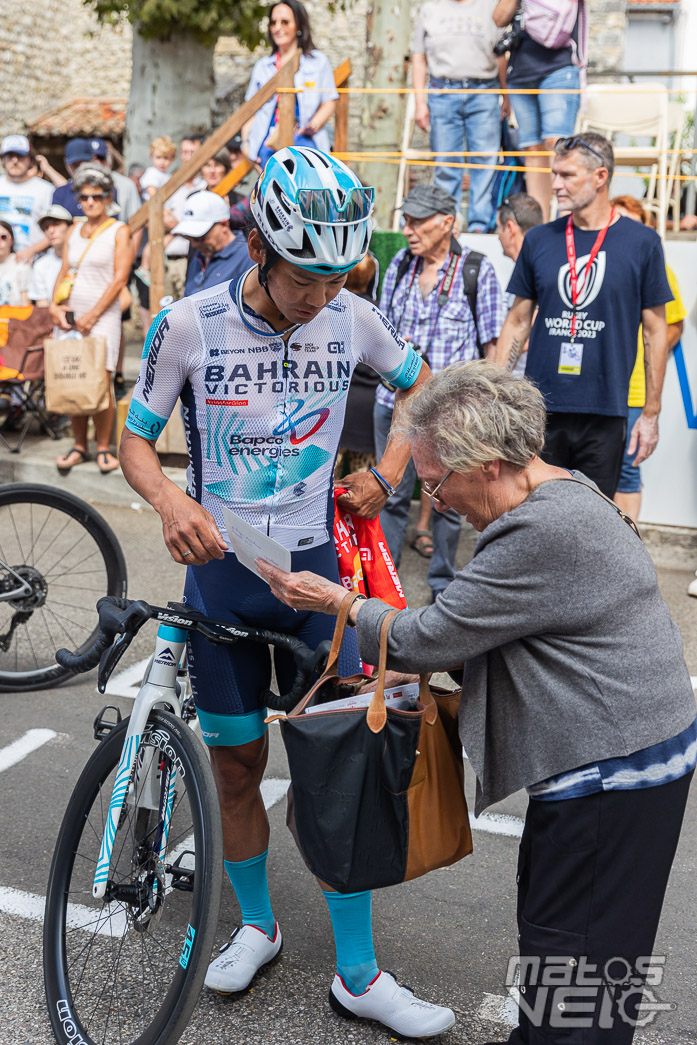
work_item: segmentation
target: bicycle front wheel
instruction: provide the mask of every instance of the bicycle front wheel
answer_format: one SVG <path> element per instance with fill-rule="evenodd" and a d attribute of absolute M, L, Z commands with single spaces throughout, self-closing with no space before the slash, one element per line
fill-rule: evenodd
<path fill-rule="evenodd" d="M 124 597 L 126 593 L 126 565 L 117 539 L 110 527 L 94 509 L 73 495 L 49 486 L 16 483 L 0 486 L 0 692 L 20 692 L 55 686 L 75 673 L 56 664 L 55 653 L 60 646 L 83 653 L 92 643 L 97 632 L 95 606 L 100 596 L 111 595 Z"/>
<path fill-rule="evenodd" d="M 53 1031 L 59 1045 L 173 1045 L 183 1033 L 199 994 L 211 954 L 219 912 L 222 872 L 222 831 L 219 805 L 210 766 L 203 747 L 183 721 L 161 711 L 151 714 L 138 751 L 139 774 L 132 773 L 113 844 L 105 898 L 93 899 L 92 887 L 118 762 L 124 745 L 127 721 L 114 728 L 89 760 L 72 795 L 62 823 L 50 873 L 44 928 L 44 971 L 46 995 Z M 164 857 L 160 852 L 164 818 L 154 809 L 164 792 L 171 801 L 171 818 Z"/>

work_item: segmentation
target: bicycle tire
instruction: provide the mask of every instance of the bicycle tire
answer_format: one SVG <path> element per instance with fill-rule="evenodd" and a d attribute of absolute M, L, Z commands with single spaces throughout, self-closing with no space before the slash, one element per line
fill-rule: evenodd
<path fill-rule="evenodd" d="M 96 601 L 104 595 L 125 596 L 127 587 L 126 564 L 116 535 L 99 513 L 74 495 L 53 487 L 35 484 L 14 483 L 0 486 L 0 558 L 32 585 L 32 596 L 0 603 L 0 692 L 25 692 L 59 685 L 76 673 L 55 663 L 55 652 L 61 645 L 83 652 L 92 645 L 97 632 Z M 25 610 L 31 615 L 12 632 L 6 651 L 1 648 L 1 640 L 6 636 L 17 613 Z M 0 587 L 17 583 L 0 569 Z"/>
<path fill-rule="evenodd" d="M 150 892 L 157 906 L 153 915 L 143 900 L 124 902 L 122 898 L 95 900 L 92 896 L 92 882 L 114 775 L 124 743 L 127 719 L 114 728 L 88 761 L 70 799 L 58 836 L 49 878 L 44 925 L 44 981 L 49 1014 L 56 1041 L 64 1045 L 173 1045 L 184 1032 L 202 986 L 213 946 L 219 912 L 223 865 L 221 813 L 211 770 L 204 748 L 186 724 L 169 713 L 156 711 L 150 717 L 138 752 L 155 749 L 162 773 L 165 765 L 178 767 L 165 868 L 180 850 L 188 852 L 193 834 L 193 856 L 186 857 L 185 866 L 194 865 L 193 890 L 175 889 L 160 865 L 157 877 L 161 887 Z M 147 857 L 147 840 L 156 828 L 137 804 L 125 804 L 113 847 L 108 879 L 121 889 L 146 880 L 147 868 L 153 869 L 152 854 Z"/>

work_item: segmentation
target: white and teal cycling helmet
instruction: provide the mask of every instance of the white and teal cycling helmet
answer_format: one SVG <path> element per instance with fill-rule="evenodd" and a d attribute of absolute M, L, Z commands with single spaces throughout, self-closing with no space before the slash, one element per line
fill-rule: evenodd
<path fill-rule="evenodd" d="M 316 273 L 345 272 L 354 267 L 367 253 L 372 229 L 371 216 L 374 204 L 374 189 L 364 187 L 354 173 L 342 162 L 330 155 L 306 147 L 287 147 L 278 151 L 269 159 L 252 192 L 250 199 L 252 214 L 263 236 L 277 255 L 294 265 Z"/>

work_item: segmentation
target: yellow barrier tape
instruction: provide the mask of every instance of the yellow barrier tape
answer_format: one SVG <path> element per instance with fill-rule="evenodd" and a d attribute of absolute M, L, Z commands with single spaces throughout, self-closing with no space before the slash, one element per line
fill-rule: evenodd
<path fill-rule="evenodd" d="M 407 165 L 433 167 L 439 166 L 457 169 L 491 170 L 514 171 L 524 173 L 529 172 L 552 173 L 551 167 L 531 166 L 520 166 L 496 164 L 486 164 L 459 162 L 437 163 L 432 160 L 409 159 Z M 397 164 L 402 163 L 400 158 L 386 158 L 370 153 L 331 153 L 344 162 L 378 163 Z M 632 177 L 646 179 L 648 174 L 623 170 L 621 177 Z M 680 181 L 697 181 L 697 175 L 677 175 L 673 178 Z M 666 179 L 671 175 L 657 175 L 654 177 Z"/>

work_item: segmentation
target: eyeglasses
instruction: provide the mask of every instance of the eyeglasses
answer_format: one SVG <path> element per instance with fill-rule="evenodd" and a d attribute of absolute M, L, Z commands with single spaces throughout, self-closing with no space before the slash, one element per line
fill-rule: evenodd
<path fill-rule="evenodd" d="M 12 152 L 9 152 L 2 154 L 2 160 L 10 160 L 12 159 L 17 160 L 22 160 L 28 158 L 27 154 L 23 154 Z"/>
<path fill-rule="evenodd" d="M 77 197 L 80 202 L 90 201 L 101 201 L 107 198 L 105 193 L 91 194 L 86 194 L 82 193 Z"/>
<path fill-rule="evenodd" d="M 353 224 L 361 222 L 370 217 L 374 204 L 374 188 L 354 187 L 348 193 L 342 192 L 343 202 L 338 202 L 332 189 L 302 189 L 297 192 L 295 201 L 300 210 L 302 216 L 306 221 L 318 224 Z"/>
<path fill-rule="evenodd" d="M 558 139 L 554 147 L 555 153 L 572 150 L 579 147 L 583 147 L 597 157 L 600 161 L 603 167 L 607 166 L 605 159 L 599 151 L 589 144 L 581 136 L 572 136 Z"/>
<path fill-rule="evenodd" d="M 437 501 L 442 504 L 444 503 L 443 498 L 440 496 L 439 491 L 446 481 L 453 473 L 454 469 L 449 469 L 435 486 L 432 486 L 428 481 L 422 480 L 421 485 L 423 491 L 433 500 Z"/>

